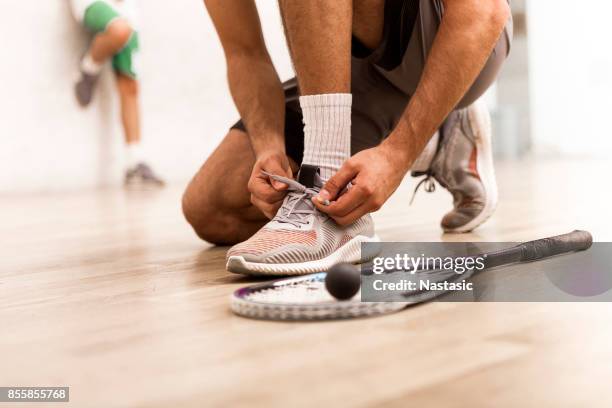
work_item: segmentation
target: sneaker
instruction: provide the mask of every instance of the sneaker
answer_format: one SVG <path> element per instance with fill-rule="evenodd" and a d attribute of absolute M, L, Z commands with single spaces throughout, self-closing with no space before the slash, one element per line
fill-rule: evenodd
<path fill-rule="evenodd" d="M 478 101 L 466 108 L 452 112 L 443 124 L 439 132 L 432 141 L 437 147 L 427 169 L 413 168 L 412 176 L 426 176 L 417 186 L 415 194 L 421 184 L 425 184 L 426 191 L 431 192 L 436 189 L 432 177 L 452 194 L 454 208 L 443 217 L 441 226 L 445 232 L 463 233 L 471 231 L 486 221 L 494 212 L 498 200 L 497 186 L 494 172 L 491 141 L 491 121 L 487 106 L 482 102 Z"/>
<path fill-rule="evenodd" d="M 298 181 L 268 174 L 267 176 L 287 184 L 288 193 L 281 207 L 274 218 L 249 239 L 230 248 L 227 254 L 227 270 L 231 272 L 252 275 L 299 275 L 324 271 L 339 262 L 357 263 L 361 261 L 361 243 L 379 241 L 374 232 L 374 224 L 370 215 L 366 215 L 348 226 L 341 227 L 331 218 L 316 209 L 310 198 L 317 195 L 323 184 L 319 176 L 317 167 L 302 164 L 298 177 Z"/>
<path fill-rule="evenodd" d="M 98 79 L 99 75 L 92 75 L 81 71 L 81 76 L 80 80 L 76 83 L 75 88 L 75 94 L 78 102 L 80 106 L 85 107 L 91 103 L 93 96 L 94 89 Z"/>
<path fill-rule="evenodd" d="M 162 187 L 166 184 L 161 178 L 157 176 L 149 166 L 145 163 L 140 163 L 132 168 L 126 171 L 125 178 L 125 185 L 128 187 L 136 186 L 147 187 Z"/>

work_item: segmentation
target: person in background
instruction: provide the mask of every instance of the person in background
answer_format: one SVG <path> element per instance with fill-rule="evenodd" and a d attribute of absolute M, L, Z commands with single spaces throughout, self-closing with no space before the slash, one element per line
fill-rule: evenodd
<path fill-rule="evenodd" d="M 110 60 L 116 76 L 121 110 L 121 118 L 125 137 L 127 158 L 125 174 L 125 186 L 139 185 L 152 186 L 164 186 L 163 182 L 145 161 L 141 141 L 141 133 L 139 99 L 139 86 L 137 76 L 137 59 L 139 47 L 139 37 L 137 29 L 137 7 L 134 0 L 70 0 L 73 13 L 78 22 L 95 35 L 80 63 L 80 78 L 75 86 L 76 99 L 83 108 L 91 103 L 98 78 L 105 63 Z"/>

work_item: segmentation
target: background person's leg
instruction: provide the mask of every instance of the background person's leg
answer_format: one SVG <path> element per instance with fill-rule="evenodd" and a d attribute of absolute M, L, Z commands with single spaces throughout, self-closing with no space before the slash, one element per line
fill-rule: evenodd
<path fill-rule="evenodd" d="M 137 144 L 141 141 L 140 122 L 139 93 L 139 86 L 138 81 L 134 78 L 129 77 L 118 72 L 116 76 L 121 110 L 121 117 L 126 144 Z"/>
<path fill-rule="evenodd" d="M 105 31 L 96 34 L 92 42 L 88 53 L 89 53 L 94 61 L 98 63 L 103 63 L 122 49 L 128 42 L 132 36 L 133 30 L 130 25 L 125 19 L 120 18 L 116 18 L 111 22 L 110 22 Z"/>
<path fill-rule="evenodd" d="M 126 145 L 125 180 L 126 185 L 164 186 L 164 182 L 159 176 L 155 174 L 145 159 L 141 141 L 141 131 L 139 97 L 139 84 L 137 79 L 116 71 L 117 85 L 120 103 L 121 118 Z"/>
<path fill-rule="evenodd" d="M 127 41 L 123 44 L 122 48 L 115 53 L 112 58 L 112 63 L 116 76 L 121 108 L 121 117 L 124 130 L 126 145 L 139 146 L 141 138 L 141 130 L 139 100 L 139 84 L 137 78 L 137 73 L 135 68 L 139 47 L 139 38 L 138 33 L 134 31 L 130 35 Z M 138 163 L 127 163 L 132 167 Z M 140 157 L 135 157 L 134 160 L 143 159 Z M 109 26 L 112 27 L 114 23 Z"/>
<path fill-rule="evenodd" d="M 90 18 L 85 20 L 85 24 L 92 29 L 102 25 L 102 23 L 95 25 L 91 21 L 103 21 L 110 19 L 108 23 L 94 38 L 80 65 L 81 77 L 76 86 L 76 94 L 78 102 L 82 106 L 86 106 L 91 102 L 96 81 L 104 63 L 127 45 L 134 32 L 126 20 L 109 13 L 107 9 L 93 9 L 89 8 L 86 15 Z M 91 13 L 99 13 L 99 15 L 94 15 Z M 93 20 L 95 16 L 99 20 Z"/>
<path fill-rule="evenodd" d="M 139 49 L 139 39 L 138 32 L 131 31 L 129 37 L 122 47 L 112 57 L 112 65 L 116 75 L 120 106 L 121 118 L 126 145 L 126 161 L 125 184 L 129 186 L 133 185 L 144 186 L 164 186 L 164 182 L 151 168 L 145 159 L 141 141 L 141 131 L 139 89 L 139 84 L 135 67 Z M 107 31 L 111 30 L 116 22 L 111 22 Z"/>

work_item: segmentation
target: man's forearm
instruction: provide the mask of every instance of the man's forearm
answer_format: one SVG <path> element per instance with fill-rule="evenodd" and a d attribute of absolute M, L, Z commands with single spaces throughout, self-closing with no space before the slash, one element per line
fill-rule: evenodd
<path fill-rule="evenodd" d="M 402 163 L 406 172 L 427 143 L 429 139 L 468 90 L 482 69 L 490 55 L 498 39 L 509 16 L 509 8 L 505 0 L 493 0 L 485 2 L 478 0 L 446 0 L 445 5 L 445 12 L 424 68 L 421 80 L 400 121 L 385 143 L 391 145 L 395 151 L 403 152 Z"/>
<path fill-rule="evenodd" d="M 284 94 L 281 83 L 272 63 L 268 57 L 255 54 L 239 54 L 228 58 L 228 77 L 231 94 L 248 132 L 254 150 L 256 155 L 269 150 L 279 150 L 284 151 L 284 119 L 285 112 L 284 103 Z"/>

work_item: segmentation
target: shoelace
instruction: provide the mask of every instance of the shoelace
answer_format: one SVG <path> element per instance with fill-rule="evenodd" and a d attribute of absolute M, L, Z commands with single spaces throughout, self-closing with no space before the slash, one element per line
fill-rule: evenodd
<path fill-rule="evenodd" d="M 421 185 L 424 185 L 424 188 L 427 193 L 431 193 L 435 191 L 436 187 L 435 183 L 431 174 L 427 174 L 426 177 L 421 180 L 416 186 L 409 204 L 411 206 Z"/>
<path fill-rule="evenodd" d="M 288 194 L 279 210 L 273 220 L 277 222 L 287 223 L 297 227 L 301 224 L 306 224 L 308 221 L 308 216 L 313 214 L 318 211 L 310 199 L 320 192 L 313 188 L 308 188 L 295 180 L 265 172 L 261 172 L 265 175 L 272 179 L 288 185 Z M 299 203 L 306 203 L 305 208 L 295 208 Z"/>

